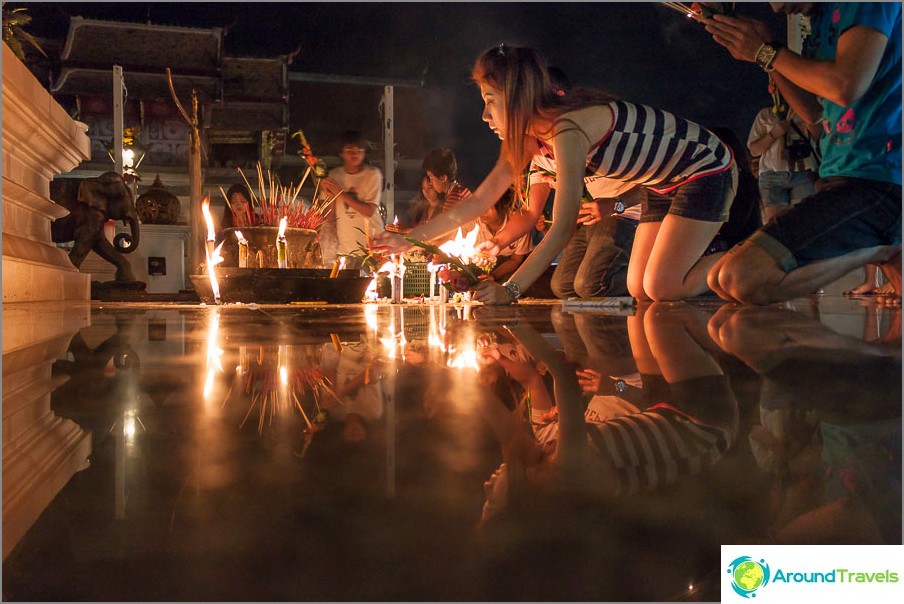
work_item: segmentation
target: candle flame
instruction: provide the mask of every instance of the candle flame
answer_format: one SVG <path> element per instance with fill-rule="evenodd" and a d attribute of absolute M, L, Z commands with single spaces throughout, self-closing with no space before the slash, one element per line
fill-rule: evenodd
<path fill-rule="evenodd" d="M 281 238 L 285 236 L 285 232 L 287 227 L 287 217 L 285 216 L 281 218 L 279 225 L 278 236 Z"/>
<path fill-rule="evenodd" d="M 458 228 L 455 238 L 448 241 L 439 246 L 439 249 L 449 256 L 455 256 L 459 258 L 466 264 L 471 262 L 477 257 L 478 253 L 476 247 L 476 243 L 479 232 L 479 226 L 475 225 L 467 235 L 463 235 L 461 227 Z"/>
<path fill-rule="evenodd" d="M 206 196 L 202 202 L 202 212 L 207 228 L 207 241 L 216 241 L 216 233 L 212 216 L 210 212 L 209 205 L 210 201 L 209 196 Z"/>
<path fill-rule="evenodd" d="M 242 244 L 247 245 L 247 241 L 244 237 L 241 231 L 236 230 L 234 233 L 238 241 Z"/>
<path fill-rule="evenodd" d="M 378 296 L 377 291 L 377 276 L 375 275 L 365 291 L 364 298 L 366 300 L 373 301 L 377 300 Z"/>
<path fill-rule="evenodd" d="M 207 270 L 212 292 L 215 300 L 219 304 L 220 296 L 220 292 L 218 282 L 215 271 L 215 266 L 225 260 L 220 254 L 224 242 L 221 242 L 211 254 L 210 249 L 206 249 L 207 257 Z"/>
<path fill-rule="evenodd" d="M 342 256 L 339 261 L 339 270 L 342 270 L 344 267 L 346 263 L 346 257 Z"/>

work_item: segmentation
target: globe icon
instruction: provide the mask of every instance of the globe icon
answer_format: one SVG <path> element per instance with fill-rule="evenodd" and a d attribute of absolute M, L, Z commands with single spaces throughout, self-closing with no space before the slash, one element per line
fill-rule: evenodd
<path fill-rule="evenodd" d="M 760 564 L 752 560 L 748 560 L 739 564 L 734 570 L 733 576 L 735 584 L 745 591 L 751 592 L 757 589 L 763 584 L 765 576 L 763 569 Z"/>

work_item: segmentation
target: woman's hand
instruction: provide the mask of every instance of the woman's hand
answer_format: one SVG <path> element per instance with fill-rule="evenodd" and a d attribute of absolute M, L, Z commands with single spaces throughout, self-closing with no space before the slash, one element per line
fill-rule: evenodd
<path fill-rule="evenodd" d="M 513 300 L 505 288 L 494 281 L 484 281 L 473 287 L 474 297 L 476 300 L 488 305 L 504 305 L 511 304 Z"/>
<path fill-rule="evenodd" d="M 370 249 L 390 254 L 397 254 L 411 250 L 414 246 L 409 242 L 398 234 L 385 231 L 376 235 L 371 240 Z"/>

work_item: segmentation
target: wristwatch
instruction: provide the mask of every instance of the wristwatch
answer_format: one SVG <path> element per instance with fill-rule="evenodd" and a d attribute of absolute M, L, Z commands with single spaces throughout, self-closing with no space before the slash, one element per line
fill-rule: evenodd
<path fill-rule="evenodd" d="M 506 291 L 513 301 L 517 300 L 521 294 L 521 287 L 517 283 L 510 281 L 506 281 L 503 285 Z"/>
<path fill-rule="evenodd" d="M 779 51 L 783 46 L 779 43 L 773 42 L 771 43 L 763 43 L 756 52 L 755 59 L 756 64 L 760 66 L 764 71 L 769 72 L 774 71 L 772 66 Z"/>

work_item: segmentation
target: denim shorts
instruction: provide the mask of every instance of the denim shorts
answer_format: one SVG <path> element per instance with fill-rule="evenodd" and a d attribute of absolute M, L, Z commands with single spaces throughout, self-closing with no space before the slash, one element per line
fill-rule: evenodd
<path fill-rule="evenodd" d="M 784 208 L 799 201 L 812 194 L 817 176 L 815 172 L 809 170 L 800 172 L 778 171 L 760 172 L 758 185 L 763 207 L 774 206 Z"/>
<path fill-rule="evenodd" d="M 692 180 L 666 194 L 657 193 L 644 186 L 640 222 L 660 222 L 669 214 L 697 220 L 712 222 L 727 222 L 729 215 L 729 211 L 737 189 L 738 173 L 737 165 L 733 163 L 730 169 L 719 173 Z"/>
<path fill-rule="evenodd" d="M 829 177 L 817 181 L 814 194 L 780 214 L 752 235 L 751 239 L 778 260 L 784 270 L 788 271 L 821 260 L 843 256 L 858 250 L 883 245 L 901 244 L 902 212 L 902 185 L 847 177 Z"/>

